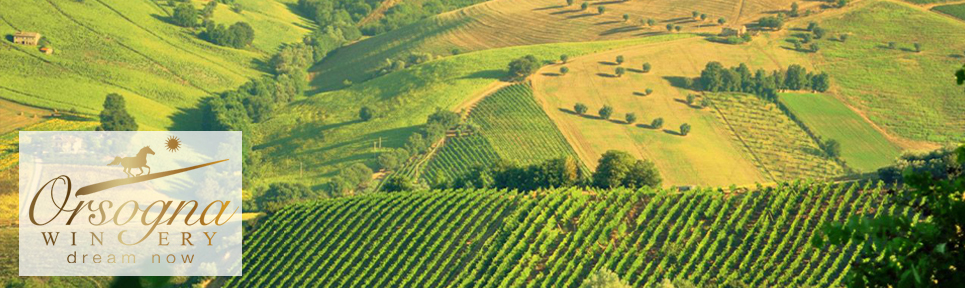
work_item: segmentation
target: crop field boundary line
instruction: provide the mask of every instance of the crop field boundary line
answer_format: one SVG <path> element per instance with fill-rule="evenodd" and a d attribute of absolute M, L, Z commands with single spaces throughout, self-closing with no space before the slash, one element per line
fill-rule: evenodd
<path fill-rule="evenodd" d="M 771 181 L 778 181 L 776 177 L 772 173 L 764 164 L 762 160 L 756 155 L 756 151 L 749 146 L 743 138 L 740 133 L 738 133 L 735 127 L 729 121 L 726 116 L 714 102 L 716 101 L 711 101 L 712 105 L 714 109 L 734 135 L 737 137 L 741 144 L 748 152 L 754 160 L 767 175 Z"/>
<path fill-rule="evenodd" d="M 109 5 L 105 3 L 101 0 L 94 0 L 113 12 L 126 21 L 146 32 L 154 36 L 166 44 L 177 49 L 205 60 L 226 70 L 230 73 L 232 73 L 243 78 L 247 78 L 234 70 L 224 66 L 218 61 L 214 61 L 192 51 L 183 48 L 178 45 L 176 45 L 153 31 L 144 27 L 132 20 L 122 13 Z M 205 90 L 199 87 L 196 87 L 200 89 L 211 95 L 211 92 Z M 190 43 L 194 41 L 189 40 Z"/>
<path fill-rule="evenodd" d="M 185 83 L 196 89 L 200 90 L 208 94 L 213 94 L 213 92 L 209 91 L 194 84 L 153 58 L 119 41 L 111 41 L 114 43 L 146 59 L 153 64 L 156 65 Z M 87 30 L 95 34 L 104 34 L 106 33 L 101 33 L 95 29 L 79 21 L 72 16 L 63 11 L 60 7 L 51 0 L 47 0 L 45 1 L 56 10 L 64 17 Z"/>

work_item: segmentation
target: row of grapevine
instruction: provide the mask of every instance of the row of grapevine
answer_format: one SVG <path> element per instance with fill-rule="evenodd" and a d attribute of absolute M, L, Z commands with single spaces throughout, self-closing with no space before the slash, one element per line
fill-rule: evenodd
<path fill-rule="evenodd" d="M 428 163 L 422 177 L 431 181 L 442 175 L 448 179 L 463 175 L 470 168 L 476 165 L 488 165 L 498 159 L 505 159 L 521 164 L 533 164 L 557 157 L 568 156 L 577 159 L 576 154 L 554 124 L 534 99 L 531 87 L 523 84 L 516 84 L 501 89 L 479 102 L 470 112 L 467 122 L 477 127 L 476 133 L 468 136 L 450 137 Z"/>
<path fill-rule="evenodd" d="M 875 215 L 897 212 L 884 205 L 887 195 L 875 185 L 797 182 L 731 196 L 712 190 L 681 192 L 649 190 L 586 191 L 574 188 L 523 194 L 507 191 L 469 190 L 378 194 L 295 205 L 269 217 L 260 229 L 246 236 L 244 276 L 227 280 L 228 287 L 267 287 L 290 286 L 353 287 L 576 287 L 593 271 L 606 268 L 638 288 L 668 279 L 713 285 L 766 287 L 809 286 L 838 286 L 862 243 L 851 243 L 845 247 L 814 249 L 809 242 L 823 223 L 843 221 L 852 214 Z"/>

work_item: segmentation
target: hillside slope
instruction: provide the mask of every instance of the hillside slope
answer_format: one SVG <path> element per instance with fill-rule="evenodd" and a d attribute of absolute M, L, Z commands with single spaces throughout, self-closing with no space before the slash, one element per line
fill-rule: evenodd
<path fill-rule="evenodd" d="M 313 70 L 317 74 L 312 83 L 321 92 L 343 87 L 342 82 L 347 79 L 355 83 L 369 79 L 379 69 L 386 59 L 400 59 L 414 52 L 427 52 L 437 55 L 450 55 L 454 49 L 464 52 L 503 47 L 548 43 L 572 42 L 630 38 L 666 33 L 666 24 L 682 25 L 687 32 L 699 31 L 719 32 L 720 28 L 715 21 L 722 16 L 732 23 L 747 23 L 755 20 L 764 13 L 789 9 L 792 0 L 688 0 L 672 2 L 653 0 L 605 1 L 589 1 L 590 7 L 585 11 L 580 9 L 579 3 L 566 8 L 563 0 L 493 0 L 437 16 L 378 36 L 363 40 L 338 50 Z M 708 14 L 708 20 L 704 22 L 695 21 L 690 16 L 692 11 Z M 644 27 L 639 20 L 653 18 L 659 22 L 653 27 Z M 606 6 L 606 12 L 600 16 L 597 12 L 598 6 Z M 631 17 L 626 23 L 622 18 L 625 13 Z"/>
<path fill-rule="evenodd" d="M 275 49 L 267 49 L 289 39 L 268 38 L 273 32 L 256 30 L 256 45 L 267 51 L 241 50 L 217 46 L 200 39 L 189 30 L 168 23 L 168 8 L 153 1 L 96 0 L 84 1 L 50 0 L 38 1 L 0 0 L 0 33 L 4 38 L 0 45 L 0 97 L 29 105 L 95 114 L 99 112 L 104 99 L 109 92 L 125 95 L 129 110 L 144 130 L 171 129 L 189 130 L 197 129 L 198 117 L 192 110 L 202 96 L 236 87 L 249 79 L 263 74 L 258 67 Z M 53 55 L 45 55 L 35 46 L 12 44 L 12 35 L 20 30 L 38 32 L 43 35 L 54 49 Z M 277 17 L 291 19 L 291 11 L 274 9 L 260 13 L 288 13 Z M 288 30 L 307 31 L 288 23 Z M 250 20 L 245 16 L 239 19 L 253 22 L 258 28 L 257 19 Z M 262 14 L 246 12 L 253 16 L 266 17 Z M 232 11 L 216 11 L 216 16 Z M 174 127 L 175 122 L 186 125 Z"/>
<path fill-rule="evenodd" d="M 761 191 L 730 195 L 715 191 L 672 193 L 661 191 L 595 191 L 565 190 L 545 192 L 535 196 L 493 191 L 439 191 L 381 194 L 322 201 L 292 206 L 273 215 L 245 240 L 245 276 L 228 280 L 228 287 L 298 286 L 309 282 L 322 287 L 577 287 L 590 272 L 605 268 L 637 287 L 670 279 L 727 286 L 778 287 L 801 286 L 838 286 L 861 243 L 854 243 L 843 249 L 816 250 L 808 243 L 820 222 L 841 221 L 852 214 L 893 213 L 880 205 L 887 195 L 879 189 L 798 183 Z"/>

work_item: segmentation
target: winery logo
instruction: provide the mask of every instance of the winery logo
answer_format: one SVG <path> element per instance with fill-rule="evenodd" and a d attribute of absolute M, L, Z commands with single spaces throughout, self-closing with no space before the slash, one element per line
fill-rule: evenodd
<path fill-rule="evenodd" d="M 241 136 L 239 132 L 20 132 L 20 276 L 241 276 Z M 151 144 L 168 148 L 157 153 L 151 148 Z"/>

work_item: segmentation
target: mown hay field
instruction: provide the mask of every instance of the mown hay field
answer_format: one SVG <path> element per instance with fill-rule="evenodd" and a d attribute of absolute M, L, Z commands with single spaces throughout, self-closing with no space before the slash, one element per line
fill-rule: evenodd
<path fill-rule="evenodd" d="M 684 77 L 696 77 L 709 61 L 718 61 L 729 67 L 744 63 L 753 69 L 775 70 L 794 64 L 807 64 L 804 58 L 792 51 L 774 48 L 780 43 L 777 38 L 763 36 L 746 45 L 726 45 L 695 38 L 636 46 L 578 58 L 567 63 L 545 67 L 533 77 L 534 90 L 544 109 L 562 131 L 583 161 L 593 168 L 602 153 L 610 149 L 624 150 L 640 158 L 652 160 L 663 175 L 665 185 L 711 185 L 750 184 L 771 180 L 753 159 L 733 137 L 730 129 L 720 121 L 710 109 L 697 109 L 685 103 L 686 96 L 697 92 L 679 87 Z M 597 111 L 604 105 L 611 105 L 615 111 L 612 121 L 596 119 Z M 575 103 L 582 103 L 589 107 L 589 116 L 574 115 L 573 111 Z M 636 113 L 639 125 L 629 125 L 621 123 L 626 113 Z M 691 135 L 683 136 L 675 134 L 684 122 L 692 126 Z M 664 118 L 663 128 L 655 129 L 648 126 L 654 118 Z M 646 74 L 640 71 L 644 62 L 652 64 L 652 71 Z M 614 75 L 617 66 L 628 70 L 621 78 Z M 613 61 L 621 54 L 626 62 L 619 66 Z M 559 70 L 564 66 L 570 69 L 568 74 L 560 75 Z M 653 89 L 653 94 L 644 96 L 646 89 Z"/>
<path fill-rule="evenodd" d="M 716 22 L 721 16 L 727 20 L 727 25 L 749 23 L 770 12 L 788 10 L 793 0 L 693 0 L 671 1 L 645 0 L 613 1 L 587 1 L 589 8 L 581 11 L 579 2 L 567 7 L 564 0 L 494 0 L 439 15 L 399 29 L 358 42 L 338 50 L 325 61 L 313 68 L 317 75 L 312 82 L 319 91 L 326 91 L 343 87 L 343 81 L 347 79 L 355 83 L 367 80 L 381 67 L 385 59 L 400 59 L 414 52 L 427 52 L 437 55 L 451 55 L 454 49 L 464 52 L 503 47 L 548 43 L 590 41 L 642 37 L 667 33 L 665 26 L 669 24 L 682 26 L 684 32 L 720 32 L 721 28 Z M 709 15 L 706 21 L 696 20 L 690 15 L 694 11 Z M 647 27 L 639 21 L 651 18 L 659 22 L 652 27 Z M 597 13 L 597 6 L 607 9 L 602 15 Z M 623 14 L 629 14 L 629 21 L 624 21 Z"/>

